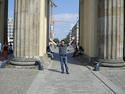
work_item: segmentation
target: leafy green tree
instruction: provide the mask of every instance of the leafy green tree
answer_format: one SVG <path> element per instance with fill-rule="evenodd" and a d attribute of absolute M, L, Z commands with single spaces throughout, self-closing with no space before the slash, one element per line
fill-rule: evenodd
<path fill-rule="evenodd" d="M 57 38 L 56 37 L 53 41 L 56 43 L 59 43 L 59 39 Z"/>
<path fill-rule="evenodd" d="M 65 44 L 69 44 L 69 39 L 67 38 L 62 39 L 64 40 Z"/>

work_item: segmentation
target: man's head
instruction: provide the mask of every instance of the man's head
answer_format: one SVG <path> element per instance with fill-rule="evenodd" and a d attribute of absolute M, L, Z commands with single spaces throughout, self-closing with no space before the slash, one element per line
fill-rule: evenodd
<path fill-rule="evenodd" d="M 61 45 L 64 45 L 65 44 L 64 40 L 61 40 Z"/>

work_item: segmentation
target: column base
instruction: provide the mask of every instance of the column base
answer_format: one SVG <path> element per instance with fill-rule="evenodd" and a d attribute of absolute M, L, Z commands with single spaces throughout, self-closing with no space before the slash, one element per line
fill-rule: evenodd
<path fill-rule="evenodd" d="M 125 67 L 125 63 L 123 59 L 113 59 L 115 60 L 111 59 L 107 60 L 108 59 L 99 59 L 99 62 L 101 62 L 101 66 L 108 67 Z"/>
<path fill-rule="evenodd" d="M 35 62 L 39 60 L 40 62 L 41 60 L 41 58 L 39 57 L 34 57 L 30 58 L 24 57 L 17 57 L 13 58 L 10 62 L 10 64 L 20 66 L 28 66 L 35 65 Z"/>

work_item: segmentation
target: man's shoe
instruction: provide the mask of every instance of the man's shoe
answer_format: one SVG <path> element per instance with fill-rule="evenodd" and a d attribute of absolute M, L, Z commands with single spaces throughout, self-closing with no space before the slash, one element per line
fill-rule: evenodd
<path fill-rule="evenodd" d="M 65 72 L 60 72 L 63 74 Z"/>
<path fill-rule="evenodd" d="M 68 72 L 66 72 L 66 74 L 71 74 Z"/>

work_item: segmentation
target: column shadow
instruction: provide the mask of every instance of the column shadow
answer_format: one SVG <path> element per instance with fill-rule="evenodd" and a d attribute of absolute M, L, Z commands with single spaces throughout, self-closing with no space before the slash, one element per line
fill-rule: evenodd
<path fill-rule="evenodd" d="M 68 53 L 67 56 L 69 65 L 70 64 L 72 64 L 84 66 L 89 66 L 94 67 L 96 65 L 93 65 L 85 55 L 78 56 L 74 57 L 72 57 L 73 53 Z M 54 56 L 53 60 L 55 61 L 59 61 L 60 63 L 60 58 L 59 53 L 57 53 L 53 52 L 53 56 Z"/>
<path fill-rule="evenodd" d="M 62 72 L 56 69 L 47 69 L 50 71 L 60 73 Z"/>

